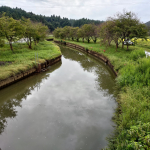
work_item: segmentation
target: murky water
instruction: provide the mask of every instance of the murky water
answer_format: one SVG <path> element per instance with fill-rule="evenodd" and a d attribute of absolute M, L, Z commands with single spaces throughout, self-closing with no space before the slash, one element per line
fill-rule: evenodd
<path fill-rule="evenodd" d="M 3 150 L 99 150 L 107 145 L 106 137 L 113 131 L 113 123 L 111 120 L 116 106 L 114 94 L 115 77 L 106 65 L 92 57 L 77 51 L 69 50 L 66 48 L 62 48 L 62 61 L 53 66 L 47 71 L 27 78 L 0 91 L 0 148 Z"/>

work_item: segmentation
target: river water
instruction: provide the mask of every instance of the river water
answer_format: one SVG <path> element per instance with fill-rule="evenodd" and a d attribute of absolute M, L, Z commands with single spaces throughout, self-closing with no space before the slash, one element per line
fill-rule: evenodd
<path fill-rule="evenodd" d="M 39 74 L 31 76 L 8 87 L 0 91 L 0 146 L 1 150 L 99 150 L 107 145 L 106 137 L 114 130 L 112 119 L 116 104 L 114 95 L 115 77 L 109 68 L 105 64 L 91 56 L 81 53 L 81 52 L 61 47 L 62 55 L 62 61 L 49 68 L 47 72 L 43 72 Z"/>

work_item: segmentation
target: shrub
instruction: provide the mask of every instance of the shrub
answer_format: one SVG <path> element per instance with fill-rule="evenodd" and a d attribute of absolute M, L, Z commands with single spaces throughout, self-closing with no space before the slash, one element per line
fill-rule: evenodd
<path fill-rule="evenodd" d="M 144 50 L 140 49 L 141 50 L 136 50 L 132 51 L 130 55 L 129 54 L 129 58 L 135 61 L 140 58 L 146 57 L 145 52 Z"/>
<path fill-rule="evenodd" d="M 139 59 L 138 61 L 139 62 L 135 64 L 134 62 L 131 63 L 120 70 L 121 76 L 118 77 L 117 80 L 118 85 L 122 87 L 124 86 L 128 86 L 129 85 L 139 87 L 146 86 L 150 86 L 150 59 L 144 58 L 143 59 Z"/>
<path fill-rule="evenodd" d="M 150 148 L 150 122 L 142 124 L 140 123 L 139 125 L 135 126 L 131 126 L 129 130 L 123 130 L 120 134 L 117 140 L 118 142 L 117 150 L 124 150 L 122 149 L 129 150 L 149 150 Z"/>

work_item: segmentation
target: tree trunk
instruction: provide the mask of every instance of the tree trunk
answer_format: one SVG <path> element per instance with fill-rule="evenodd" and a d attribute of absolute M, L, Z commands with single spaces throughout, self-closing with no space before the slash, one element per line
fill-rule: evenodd
<path fill-rule="evenodd" d="M 14 52 L 13 49 L 12 44 L 13 43 L 9 41 L 10 47 L 10 48 L 12 51 L 13 52 Z"/>
<path fill-rule="evenodd" d="M 125 36 L 121 39 L 122 41 L 122 50 L 124 47 L 124 43 L 123 38 L 125 41 Z"/>
<path fill-rule="evenodd" d="M 84 38 L 82 38 L 82 42 L 84 42 Z"/>
<path fill-rule="evenodd" d="M 32 43 L 31 38 L 29 44 L 29 49 L 32 49 Z"/>
<path fill-rule="evenodd" d="M 29 49 L 32 49 L 31 44 L 29 44 Z"/>
<path fill-rule="evenodd" d="M 88 37 L 88 39 L 88 44 L 90 41 Z"/>
<path fill-rule="evenodd" d="M 118 44 L 118 43 L 116 43 L 116 50 L 117 52 Z"/>
<path fill-rule="evenodd" d="M 79 42 L 79 39 L 77 37 L 77 42 Z"/>
<path fill-rule="evenodd" d="M 128 50 L 128 43 L 127 45 L 127 52 Z"/>
<path fill-rule="evenodd" d="M 122 50 L 124 47 L 123 41 L 122 40 Z"/>

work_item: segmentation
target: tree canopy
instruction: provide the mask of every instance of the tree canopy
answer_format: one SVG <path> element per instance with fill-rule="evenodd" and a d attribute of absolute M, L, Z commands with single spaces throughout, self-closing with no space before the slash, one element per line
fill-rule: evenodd
<path fill-rule="evenodd" d="M 92 39 L 96 44 L 97 38 L 100 38 L 100 40 L 102 43 L 108 45 L 109 47 L 112 41 L 115 43 L 116 47 L 116 52 L 118 47 L 118 46 L 121 42 L 122 44 L 122 49 L 124 46 L 124 40 L 126 40 L 127 49 L 128 51 L 128 47 L 130 44 L 130 40 L 128 39 L 133 39 L 134 41 L 139 38 L 147 39 L 148 34 L 148 30 L 146 26 L 146 25 L 141 22 L 140 21 L 136 15 L 132 12 L 123 11 L 123 13 L 117 13 L 117 15 L 113 17 L 109 17 L 104 23 L 97 25 L 93 24 L 95 23 L 89 24 L 85 24 L 79 28 L 80 27 L 69 27 L 67 26 L 63 28 L 59 28 L 55 29 L 54 34 L 55 37 L 58 38 L 72 38 L 72 40 L 76 39 L 78 42 L 79 38 L 82 38 L 83 43 L 85 38 L 88 42 L 89 43 Z"/>
<path fill-rule="evenodd" d="M 13 43 L 23 38 L 25 40 L 31 50 L 33 41 L 35 44 L 42 40 L 44 40 L 49 32 L 48 29 L 49 28 L 41 23 L 33 22 L 29 19 L 22 18 L 22 20 L 16 20 L 11 17 L 6 16 L 5 13 L 3 13 L 0 18 L 0 39 L 4 38 L 8 40 L 10 47 L 10 48 L 13 52 Z"/>
<path fill-rule="evenodd" d="M 1 29 L 0 30 L 1 36 L 4 36 L 8 41 L 10 45 L 11 50 L 13 51 L 12 43 L 22 38 L 23 36 L 24 31 L 24 27 L 23 26 L 19 20 L 16 20 L 11 17 L 5 16 L 5 15 L 4 13 L 0 19 L 0 25 Z"/>

